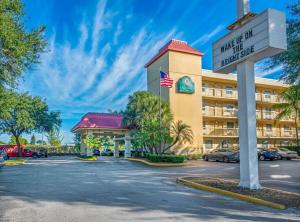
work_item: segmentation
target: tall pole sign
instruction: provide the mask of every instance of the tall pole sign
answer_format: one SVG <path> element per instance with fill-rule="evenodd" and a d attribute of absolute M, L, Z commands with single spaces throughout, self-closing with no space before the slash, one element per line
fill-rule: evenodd
<path fill-rule="evenodd" d="M 287 49 L 285 16 L 283 13 L 273 9 L 268 9 L 257 15 L 250 13 L 249 0 L 237 0 L 237 11 L 238 19 L 233 25 L 229 26 L 231 31 L 226 35 L 213 43 L 213 68 L 215 72 L 226 73 L 237 71 L 238 97 L 239 142 L 240 150 L 240 181 L 239 186 L 252 189 L 260 189 L 258 170 L 257 145 L 256 122 L 256 109 L 255 82 L 254 63 L 260 60 L 277 54 Z"/>

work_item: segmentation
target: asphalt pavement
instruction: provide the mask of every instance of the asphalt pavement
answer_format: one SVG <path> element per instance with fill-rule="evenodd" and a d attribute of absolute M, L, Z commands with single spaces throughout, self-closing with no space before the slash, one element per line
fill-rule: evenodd
<path fill-rule="evenodd" d="M 178 176 L 206 174 L 221 168 L 216 175 L 226 171 L 230 175 L 238 172 L 238 164 L 210 163 L 199 161 L 190 167 L 180 167 L 155 168 L 138 163 L 121 159 L 107 158 L 102 158 L 98 161 L 88 162 L 77 160 L 72 157 L 52 158 L 31 160 L 24 165 L 7 167 L 0 170 L 0 221 L 41 221 L 45 222 L 84 221 L 180 221 L 270 221 L 275 222 L 300 221 L 300 211 L 295 209 L 275 210 L 206 192 L 186 187 L 175 182 Z M 275 165 L 284 163 L 279 162 L 263 163 L 263 167 L 270 170 L 278 175 L 288 175 L 295 177 L 290 171 L 273 170 L 282 168 Z M 263 179 L 263 185 L 268 183 L 269 177 Z M 299 172 L 299 162 L 295 162 L 296 166 Z M 273 167 L 267 164 L 275 164 Z"/>

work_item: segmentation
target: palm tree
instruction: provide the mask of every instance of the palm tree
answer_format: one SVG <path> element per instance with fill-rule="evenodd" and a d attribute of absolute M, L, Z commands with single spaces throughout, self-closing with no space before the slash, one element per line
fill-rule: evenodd
<path fill-rule="evenodd" d="M 295 126 L 296 136 L 296 140 L 298 147 L 299 145 L 299 137 L 298 130 L 299 132 L 298 126 L 299 122 L 300 110 L 300 82 L 296 85 L 294 85 L 285 90 L 281 95 L 281 99 L 282 98 L 284 102 L 279 104 L 274 105 L 274 108 L 276 108 L 280 110 L 279 114 L 277 115 L 276 119 L 279 120 L 286 117 L 291 118 L 293 115 Z"/>
<path fill-rule="evenodd" d="M 175 145 L 180 142 L 181 143 L 187 143 L 192 144 L 194 136 L 193 137 L 193 132 L 190 126 L 182 122 L 184 121 L 180 120 L 179 121 L 173 122 L 172 123 L 170 129 L 170 134 L 173 138 L 173 142 L 166 148 L 165 148 L 163 152 L 167 151 L 168 150 Z"/>

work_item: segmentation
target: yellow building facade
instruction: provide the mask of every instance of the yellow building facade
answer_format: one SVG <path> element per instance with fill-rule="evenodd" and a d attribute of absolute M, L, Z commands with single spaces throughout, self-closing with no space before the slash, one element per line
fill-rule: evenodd
<path fill-rule="evenodd" d="M 167 101 L 174 116 L 174 120 L 181 120 L 185 123 L 191 126 L 194 134 L 194 140 L 193 144 L 179 144 L 174 150 L 179 153 L 206 152 L 219 148 L 238 148 L 238 114 L 237 106 L 238 102 L 237 97 L 237 79 L 235 74 L 221 74 L 202 69 L 202 63 L 201 61 L 203 54 L 199 51 L 191 47 L 185 42 L 177 40 L 170 40 L 145 66 L 147 69 L 147 83 L 148 91 L 159 95 L 160 79 L 160 70 L 168 73 L 170 78 L 175 81 L 172 88 L 161 87 L 161 96 L 163 100 Z M 267 148 L 290 145 L 295 142 L 296 135 L 294 128 L 293 118 L 276 121 L 275 119 L 279 111 L 272 107 L 281 102 L 279 94 L 288 86 L 276 80 L 261 78 L 256 78 L 256 107 L 258 147 L 263 147 Z"/>

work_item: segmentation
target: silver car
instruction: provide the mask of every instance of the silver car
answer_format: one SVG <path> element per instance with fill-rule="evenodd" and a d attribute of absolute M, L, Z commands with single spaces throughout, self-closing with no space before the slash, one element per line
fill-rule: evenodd
<path fill-rule="evenodd" d="M 279 148 L 277 151 L 280 157 L 280 159 L 285 159 L 289 160 L 295 158 L 299 157 L 298 156 L 297 152 L 293 151 L 288 150 L 290 149 L 283 148 Z"/>
<path fill-rule="evenodd" d="M 5 158 L 2 152 L 0 150 L 0 167 L 1 169 L 4 165 L 5 159 L 3 158 Z"/>

